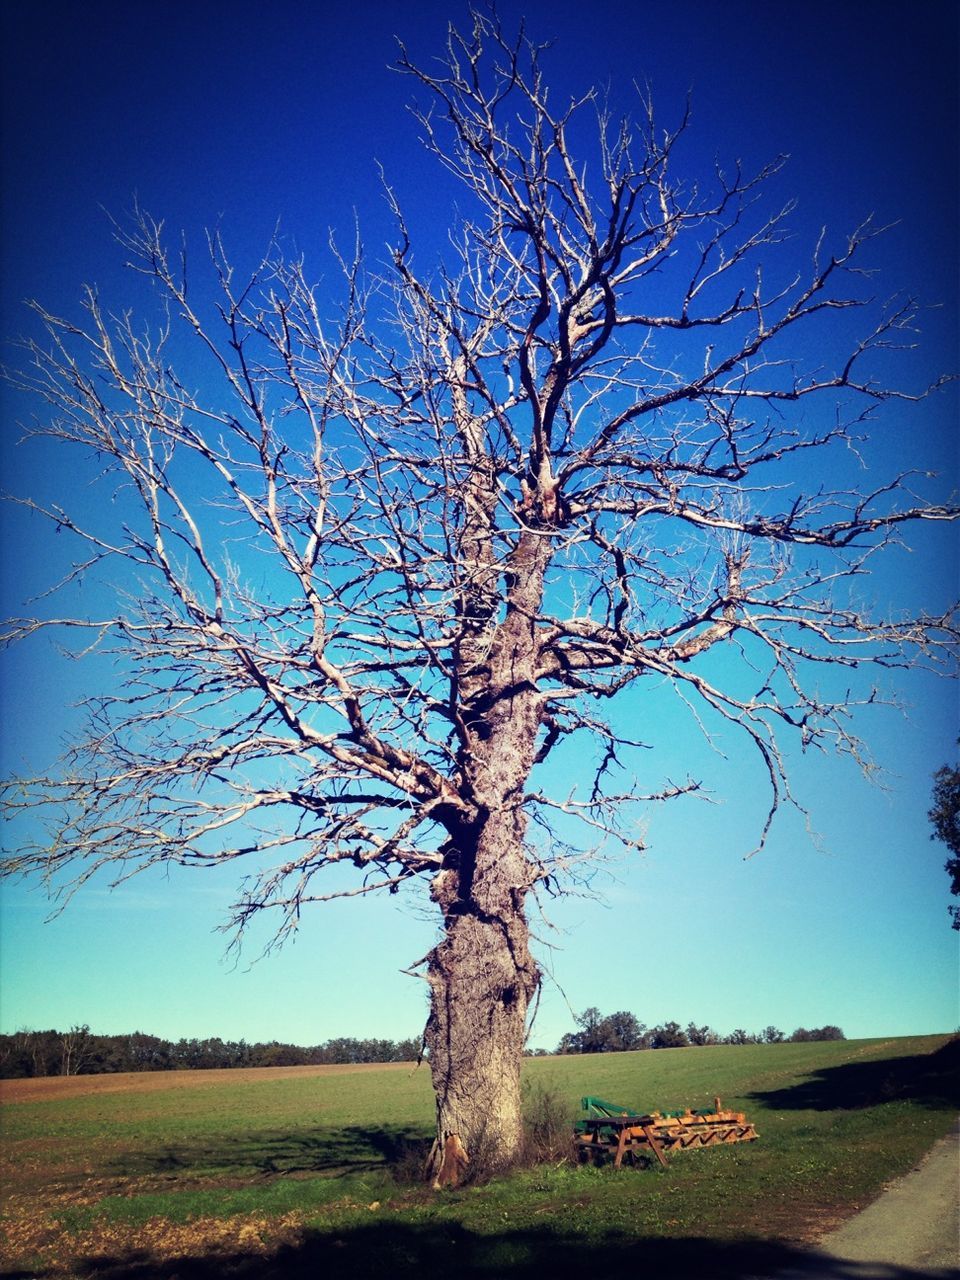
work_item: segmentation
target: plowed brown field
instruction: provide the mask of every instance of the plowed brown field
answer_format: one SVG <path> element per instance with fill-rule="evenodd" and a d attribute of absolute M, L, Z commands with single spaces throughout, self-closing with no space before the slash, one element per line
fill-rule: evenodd
<path fill-rule="evenodd" d="M 225 1084 L 275 1081 L 280 1079 L 404 1070 L 413 1070 L 415 1063 L 342 1064 L 314 1066 L 214 1069 L 49 1077 L 11 1080 L 0 1080 L 0 1104 L 8 1103 L 53 1101 L 93 1094 L 124 1093 L 149 1093 L 206 1086 L 221 1087 Z"/>

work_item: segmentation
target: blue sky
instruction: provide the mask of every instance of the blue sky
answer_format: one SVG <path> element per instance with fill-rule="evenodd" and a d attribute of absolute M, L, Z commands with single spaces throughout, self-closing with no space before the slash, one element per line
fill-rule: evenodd
<path fill-rule="evenodd" d="M 418 149 L 408 81 L 386 70 L 397 33 L 420 58 L 440 51 L 447 19 L 464 9 L 432 2 L 399 8 L 361 0 L 355 4 L 40 4 L 3 8 L 2 332 L 8 339 L 31 326 L 21 300 L 35 296 L 52 310 L 73 311 L 86 281 L 121 308 L 129 287 L 106 215 L 123 216 L 134 199 L 199 245 L 204 228 L 218 223 L 237 257 L 253 261 L 275 228 L 321 270 L 328 227 L 349 245 L 356 213 L 372 258 L 392 234 L 376 167 L 384 165 L 425 255 L 440 242 L 456 192 Z M 871 711 L 859 725 L 886 773 L 886 790 L 868 786 L 850 766 L 797 759 L 795 786 L 811 809 L 822 844 L 785 813 L 764 853 L 745 861 L 763 817 L 762 777 L 739 747 L 722 760 L 666 702 L 627 701 L 618 712 L 627 728 L 656 714 L 657 764 L 663 773 L 704 772 L 717 804 L 683 802 L 647 817 L 649 853 L 611 866 L 594 884 L 598 896 L 545 903 L 546 920 L 533 919 L 548 978 L 532 1042 L 552 1047 L 585 1005 L 630 1009 L 649 1025 L 667 1018 L 710 1023 L 720 1030 L 839 1023 L 850 1036 L 949 1030 L 957 1026 L 957 934 L 949 929 L 944 851 L 927 839 L 930 774 L 954 755 L 959 722 L 957 687 L 916 675 L 889 678 L 910 713 Z M 845 3 L 557 3 L 501 4 L 507 24 L 525 11 L 531 35 L 556 41 L 546 64 L 559 97 L 607 81 L 616 101 L 628 105 L 634 80 L 649 80 L 662 120 L 675 121 L 690 90 L 694 112 L 683 164 L 693 177 L 720 157 L 756 165 L 783 151 L 792 157 L 772 194 L 800 199 L 792 220 L 799 263 L 823 224 L 840 237 L 869 214 L 895 225 L 873 250 L 880 295 L 906 290 L 927 302 L 920 350 L 896 369 L 913 387 L 957 366 L 957 24 L 954 4 Z M 87 1022 L 96 1030 L 313 1042 L 337 1035 L 415 1035 L 425 1018 L 424 985 L 400 972 L 432 945 L 434 920 L 416 896 L 318 907 L 291 946 L 255 965 L 223 958 L 225 939 L 215 931 L 236 886 L 229 872 L 146 875 L 113 892 L 94 884 L 52 923 L 42 896 L 17 884 L 2 887 L 0 1030 Z M 39 640 L 2 656 L 3 773 L 50 758 L 74 702 L 91 678 Z M 954 391 L 916 408 L 893 408 L 880 420 L 873 457 L 884 469 L 910 465 L 957 477 L 957 399 Z M 957 536 L 942 529 L 919 533 L 871 587 L 877 599 L 935 608 L 958 593 Z M 0 559 L 5 613 L 16 612 L 56 567 L 57 539 L 7 510 Z M 5 490 L 40 493 L 65 483 L 48 456 L 13 448 L 22 404 L 6 392 L 0 446 Z"/>

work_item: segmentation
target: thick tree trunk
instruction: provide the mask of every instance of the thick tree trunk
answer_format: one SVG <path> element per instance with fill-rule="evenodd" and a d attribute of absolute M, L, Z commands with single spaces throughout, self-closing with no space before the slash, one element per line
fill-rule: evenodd
<path fill-rule="evenodd" d="M 459 1182 L 467 1171 L 493 1173 L 518 1161 L 523 1143 L 520 1076 L 528 1005 L 538 986 L 538 972 L 529 951 L 524 905 L 529 869 L 516 839 L 516 821 L 499 814 L 488 820 L 478 846 L 474 874 L 464 897 L 447 892 L 462 877 L 439 875 L 433 893 L 445 915 L 445 936 L 430 956 L 431 1013 L 425 1034 L 437 1104 L 437 1144 L 431 1173 L 443 1185 Z"/>
<path fill-rule="evenodd" d="M 466 739 L 459 761 L 471 819 L 450 821 L 442 871 L 434 879 L 430 893 L 443 915 L 444 937 L 430 956 L 427 976 L 431 987 L 431 1010 L 425 1034 L 437 1103 L 437 1139 L 433 1172 L 439 1184 L 458 1182 L 466 1171 L 491 1173 L 516 1163 L 523 1146 L 520 1079 L 528 1007 L 540 980 L 530 953 L 525 901 L 537 875 L 525 847 L 524 795 L 534 760 L 543 704 L 536 685 L 539 656 L 537 625 L 545 571 L 551 552 L 548 540 L 527 534 L 521 539 L 510 562 L 511 583 L 505 620 L 492 628 L 490 612 L 473 602 L 477 617 L 466 627 L 458 655 L 460 708 Z"/>

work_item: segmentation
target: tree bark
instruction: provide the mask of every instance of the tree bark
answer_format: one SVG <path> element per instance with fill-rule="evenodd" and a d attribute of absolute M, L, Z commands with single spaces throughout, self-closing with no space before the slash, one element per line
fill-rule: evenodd
<path fill-rule="evenodd" d="M 530 954 L 524 900 L 530 874 L 517 833 L 517 815 L 497 814 L 487 819 L 473 858 L 458 850 L 461 872 L 443 871 L 436 877 L 433 894 L 444 914 L 444 938 L 430 955 L 428 977 L 431 988 L 431 1011 L 425 1035 L 437 1104 L 437 1140 L 431 1172 L 438 1184 L 457 1183 L 463 1176 L 464 1152 L 473 1172 L 495 1173 L 517 1163 L 523 1144 L 520 1076 L 528 1006 L 539 984 L 538 970 Z M 475 862 L 472 875 L 465 863 Z"/>
<path fill-rule="evenodd" d="M 539 985 L 539 972 L 530 954 L 525 900 L 536 879 L 536 867 L 526 852 L 524 795 L 535 756 L 543 703 L 536 686 L 539 645 L 537 622 L 550 550 L 545 539 L 522 536 L 509 565 L 512 583 L 505 619 L 496 628 L 483 660 L 464 658 L 460 685 L 469 737 L 460 761 L 474 821 L 450 826 L 442 871 L 432 880 L 431 895 L 443 914 L 444 937 L 430 955 L 427 975 L 431 988 L 431 1010 L 425 1034 L 437 1103 L 436 1180 L 442 1184 L 461 1179 L 465 1157 L 472 1172 L 497 1172 L 517 1162 L 523 1146 L 520 1079 L 528 1006 Z M 470 648 L 480 650 L 475 637 Z"/>

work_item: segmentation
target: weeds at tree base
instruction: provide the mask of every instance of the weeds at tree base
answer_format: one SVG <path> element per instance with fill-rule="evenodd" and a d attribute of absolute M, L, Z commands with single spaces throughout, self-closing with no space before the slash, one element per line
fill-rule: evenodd
<path fill-rule="evenodd" d="M 569 1099 L 556 1084 L 538 1081 L 525 1081 L 523 1092 L 524 1145 L 522 1164 L 528 1166 L 549 1163 L 576 1163 L 577 1155 L 574 1133 L 574 1122 Z"/>

